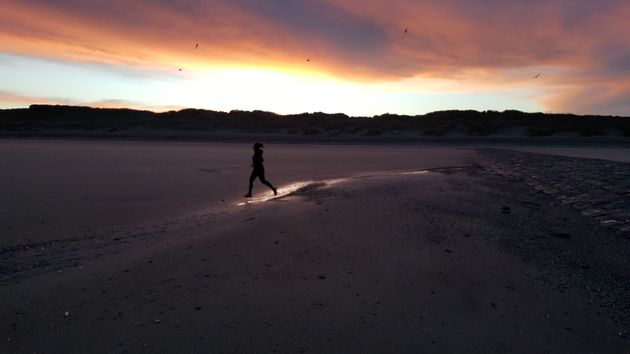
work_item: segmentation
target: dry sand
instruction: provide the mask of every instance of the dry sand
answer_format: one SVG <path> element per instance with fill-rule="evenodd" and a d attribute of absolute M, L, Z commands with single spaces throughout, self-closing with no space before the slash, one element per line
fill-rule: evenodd
<path fill-rule="evenodd" d="M 43 248 L 5 252 L 2 258 L 0 352 L 97 353 L 305 352 L 310 353 L 629 353 L 630 347 L 623 322 L 613 320 L 614 310 L 594 304 L 592 292 L 583 286 L 564 287 L 570 280 L 598 277 L 596 270 L 583 271 L 554 261 L 555 247 L 592 250 L 583 256 L 597 258 L 605 271 L 627 271 L 627 252 L 619 252 L 628 242 L 599 229 L 592 221 L 502 179 L 480 173 L 471 161 L 462 168 L 446 168 L 411 174 L 368 174 L 333 183 L 317 182 L 283 197 L 246 205 L 215 205 L 201 212 L 135 228 L 122 228 L 112 235 L 47 245 Z M 559 228 L 578 236 L 569 240 L 546 237 Z"/>

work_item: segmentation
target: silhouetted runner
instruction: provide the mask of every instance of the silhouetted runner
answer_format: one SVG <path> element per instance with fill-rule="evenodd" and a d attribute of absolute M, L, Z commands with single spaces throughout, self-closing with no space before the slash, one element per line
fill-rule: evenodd
<path fill-rule="evenodd" d="M 252 160 L 252 164 L 253 170 L 250 176 L 249 181 L 249 192 L 244 196 L 248 198 L 252 196 L 253 181 L 257 178 L 259 178 L 261 182 L 269 187 L 274 193 L 274 195 L 277 195 L 277 190 L 270 182 L 265 179 L 265 172 L 263 162 L 263 144 L 258 142 L 253 144 L 254 154 Z"/>

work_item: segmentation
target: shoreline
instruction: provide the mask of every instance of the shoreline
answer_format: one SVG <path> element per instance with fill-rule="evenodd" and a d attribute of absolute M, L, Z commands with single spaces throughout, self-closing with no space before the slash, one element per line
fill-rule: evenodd
<path fill-rule="evenodd" d="M 104 141 L 177 142 L 234 143 L 250 143 L 254 141 L 262 141 L 270 143 L 318 145 L 349 145 L 420 146 L 445 145 L 462 146 L 490 146 L 513 145 L 552 146 L 593 146 L 604 145 L 614 147 L 630 147 L 630 137 L 612 136 L 581 137 L 565 136 L 541 137 L 513 136 L 448 136 L 442 137 L 420 136 L 379 136 L 375 137 L 365 136 L 309 136 L 293 134 L 198 134 L 189 133 L 177 134 L 87 134 L 83 133 L 71 134 L 57 134 L 43 135 L 39 134 L 13 135 L 0 133 L 0 140 L 33 140 Z"/>

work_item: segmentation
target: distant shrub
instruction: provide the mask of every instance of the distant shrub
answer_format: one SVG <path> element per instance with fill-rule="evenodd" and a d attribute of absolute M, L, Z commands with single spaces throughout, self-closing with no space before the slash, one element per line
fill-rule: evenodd
<path fill-rule="evenodd" d="M 386 122 L 383 124 L 383 128 L 387 130 L 404 130 L 407 128 L 400 122 Z"/>
<path fill-rule="evenodd" d="M 431 124 L 422 128 L 423 135 L 428 136 L 442 136 L 446 134 L 450 129 L 450 126 L 446 124 Z"/>
<path fill-rule="evenodd" d="M 579 129 L 579 134 L 582 136 L 587 137 L 591 136 L 604 135 L 604 131 L 603 130 L 600 126 L 592 125 L 587 125 L 589 126 L 584 126 Z"/>
<path fill-rule="evenodd" d="M 475 124 L 468 126 L 467 130 L 466 130 L 468 135 L 477 136 L 484 136 L 493 134 L 497 132 L 497 128 L 494 126 L 483 124 Z"/>
<path fill-rule="evenodd" d="M 362 129 L 361 127 L 356 125 L 351 125 L 353 126 L 348 126 L 344 131 L 345 134 L 348 134 L 353 135 L 358 133 L 363 130 Z"/>
<path fill-rule="evenodd" d="M 305 135 L 316 135 L 320 134 L 320 130 L 318 128 L 308 126 L 310 127 L 304 127 L 302 130 L 302 134 Z"/>
<path fill-rule="evenodd" d="M 554 130 L 549 128 L 535 127 L 529 127 L 527 130 L 528 135 L 531 136 L 548 136 L 553 135 L 554 131 Z"/>

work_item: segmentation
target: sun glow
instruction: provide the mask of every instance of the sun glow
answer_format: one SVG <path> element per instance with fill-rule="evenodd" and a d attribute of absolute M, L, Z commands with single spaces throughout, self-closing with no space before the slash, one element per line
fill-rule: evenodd
<path fill-rule="evenodd" d="M 173 86 L 168 94 L 172 101 L 184 106 L 197 107 L 211 107 L 215 109 L 228 111 L 233 109 L 250 110 L 266 110 L 278 113 L 300 113 L 306 111 L 340 112 L 342 107 L 360 107 L 365 98 L 375 93 L 375 89 L 368 85 L 357 84 L 307 72 L 291 71 L 283 71 L 274 69 L 247 67 L 220 67 L 222 68 L 200 69 L 184 73 L 179 83 Z"/>
<path fill-rule="evenodd" d="M 298 68 L 251 67 L 219 66 L 220 67 L 184 69 L 176 84 L 169 84 L 165 102 L 175 102 L 182 107 L 194 107 L 228 111 L 236 109 L 243 110 L 263 110 L 283 114 L 308 112 L 345 113 L 352 115 L 367 116 L 397 111 L 408 114 L 422 113 L 422 107 L 435 107 L 435 111 L 447 101 L 453 107 L 464 109 L 482 109 L 487 103 L 500 98 L 502 102 L 507 102 L 504 110 L 513 107 L 524 107 L 534 110 L 538 107 L 527 107 L 515 97 L 525 97 L 531 93 L 527 91 L 517 92 L 519 88 L 503 88 L 503 92 L 494 92 L 481 80 L 468 79 L 466 87 L 458 79 L 435 78 L 421 75 L 393 81 L 381 82 L 356 82 Z M 472 90 L 477 92 L 476 100 L 472 100 L 465 95 Z M 503 98 L 506 93 L 511 96 Z"/>

